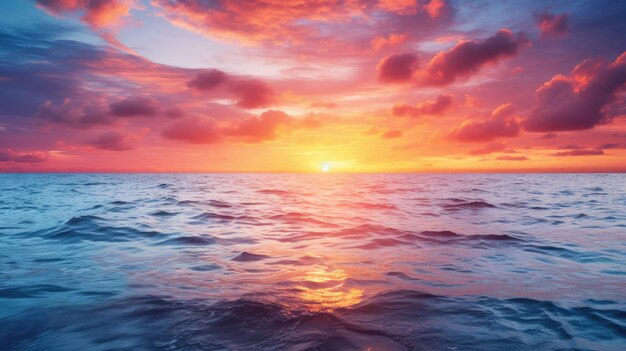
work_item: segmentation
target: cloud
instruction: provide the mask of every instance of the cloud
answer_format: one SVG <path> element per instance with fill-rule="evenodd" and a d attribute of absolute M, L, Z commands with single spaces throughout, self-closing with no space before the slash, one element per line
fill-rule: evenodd
<path fill-rule="evenodd" d="M 524 128 L 529 131 L 538 132 L 547 132 L 590 129 L 597 125 L 611 122 L 612 117 L 603 110 L 616 99 L 616 94 L 626 83 L 626 51 L 611 64 L 600 58 L 586 60 L 576 66 L 569 76 L 557 75 L 542 85 L 536 92 L 536 103 L 529 116 L 524 122 Z"/>
<path fill-rule="evenodd" d="M 408 15 L 416 13 L 418 9 L 418 5 L 416 0 L 379 0 L 376 6 L 386 11 L 393 12 L 404 15 Z"/>
<path fill-rule="evenodd" d="M 260 143 L 277 139 L 281 133 L 299 129 L 316 129 L 321 127 L 325 123 L 326 118 L 310 114 L 302 118 L 295 118 L 282 111 L 276 110 L 269 110 L 264 112 L 259 116 L 250 116 L 228 126 L 218 126 L 214 119 L 197 117 L 180 119 L 162 131 L 161 135 L 165 138 L 199 144 L 219 143 L 224 137 L 229 137 L 240 140 L 247 143 Z"/>
<path fill-rule="evenodd" d="M 232 87 L 232 91 L 236 96 L 238 100 L 237 105 L 244 108 L 254 108 L 265 107 L 272 103 L 275 98 L 273 89 L 266 83 L 257 79 L 246 79 L 236 82 Z"/>
<path fill-rule="evenodd" d="M 541 13 L 536 16 L 536 22 L 539 29 L 542 37 L 555 37 L 562 36 L 566 35 L 569 29 L 568 19 L 568 15 L 564 13 L 559 15 L 547 13 Z"/>
<path fill-rule="evenodd" d="M 387 36 L 388 37 L 382 36 L 375 36 L 370 42 L 373 49 L 377 51 L 387 48 L 393 48 L 401 45 L 405 43 L 409 38 L 409 33 L 400 34 L 392 33 Z"/>
<path fill-rule="evenodd" d="M 440 52 L 431 59 L 424 72 L 421 72 L 420 84 L 424 85 L 441 86 L 449 85 L 459 78 L 467 77 L 478 72 L 485 65 L 497 62 L 505 58 L 514 56 L 523 46 L 527 45 L 528 41 L 523 33 L 517 34 L 513 34 L 509 29 L 501 29 L 494 36 L 490 37 L 483 41 L 479 42 L 468 40 L 461 41 L 449 50 Z"/>
<path fill-rule="evenodd" d="M 424 5 L 424 9 L 428 14 L 431 18 L 437 18 L 441 16 L 445 11 L 449 10 L 449 8 L 447 2 L 443 0 L 431 0 L 430 2 Z"/>
<path fill-rule="evenodd" d="M 362 132 L 362 135 L 367 136 L 371 136 L 376 135 L 381 131 L 379 127 L 375 126 L 372 126 L 366 130 Z"/>
<path fill-rule="evenodd" d="M 545 140 L 557 138 L 558 134 L 553 132 L 549 132 L 542 135 L 539 139 L 543 139 Z"/>
<path fill-rule="evenodd" d="M 468 153 L 470 155 L 482 155 L 489 154 L 494 152 L 498 152 L 505 151 L 506 149 L 506 145 L 502 143 L 498 142 L 494 142 L 486 145 L 484 147 L 477 149 L 470 150 Z"/>
<path fill-rule="evenodd" d="M 208 144 L 220 142 L 221 138 L 220 131 L 216 124 L 212 119 L 204 117 L 190 117 L 188 118 L 181 119 L 164 129 L 161 134 L 164 137 L 168 139 L 179 140 L 195 144 Z"/>
<path fill-rule="evenodd" d="M 494 110 L 489 118 L 484 120 L 466 120 L 459 126 L 451 130 L 447 137 L 453 140 L 465 142 L 483 142 L 492 140 L 497 138 L 512 137 L 518 136 L 520 131 L 520 123 L 514 116 L 514 107 L 510 104 L 503 104 Z"/>
<path fill-rule="evenodd" d="M 413 74 L 418 67 L 418 57 L 414 54 L 407 53 L 403 54 L 398 54 L 385 57 L 379 62 L 377 66 L 379 82 L 386 83 L 399 83 L 411 81 L 413 77 Z"/>
<path fill-rule="evenodd" d="M 258 143 L 270 140 L 275 140 L 278 136 L 280 129 L 290 125 L 294 122 L 294 118 L 282 111 L 276 110 L 269 110 L 262 113 L 259 117 L 253 116 L 237 123 L 232 127 L 224 132 L 227 134 L 233 136 L 243 137 L 244 141 L 251 143 Z"/>
<path fill-rule="evenodd" d="M 381 136 L 382 139 L 394 139 L 399 138 L 403 136 L 403 132 L 400 130 L 389 130 L 384 133 Z"/>
<path fill-rule="evenodd" d="M 129 15 L 132 1 L 116 0 L 37 0 L 38 5 L 54 15 L 60 15 L 79 12 L 83 13 L 82 21 L 95 28 L 99 28 L 113 25 L 119 22 L 122 17 Z"/>
<path fill-rule="evenodd" d="M 225 72 L 215 69 L 210 70 L 203 70 L 197 73 L 197 74 L 192 80 L 188 82 L 188 86 L 197 90 L 206 91 L 211 90 L 225 83 L 230 78 Z"/>
<path fill-rule="evenodd" d="M 110 104 L 108 109 L 105 108 L 101 98 L 97 98 L 93 101 L 86 101 L 76 102 L 66 97 L 60 104 L 55 104 L 49 100 L 42 104 L 36 114 L 38 118 L 46 122 L 65 126 L 78 129 L 88 129 L 97 126 L 107 126 L 115 124 L 118 118 L 126 118 L 142 116 L 149 117 L 156 116 L 159 110 L 157 105 L 157 101 L 151 98 L 137 97 L 124 99 Z"/>
<path fill-rule="evenodd" d="M 424 115 L 440 115 L 447 111 L 452 106 L 453 100 L 452 95 L 442 94 L 437 97 L 437 100 L 431 100 L 415 105 L 416 106 L 405 104 L 396 104 L 392 109 L 392 114 L 395 116 L 399 116 L 418 117 Z"/>
<path fill-rule="evenodd" d="M 525 156 L 519 156 L 501 155 L 503 156 L 498 156 L 495 158 L 496 160 L 505 161 L 525 161 L 529 160 L 529 158 Z"/>
<path fill-rule="evenodd" d="M 206 92 L 215 90 L 220 87 L 223 87 L 234 95 L 237 100 L 236 104 L 241 107 L 246 108 L 254 108 L 265 107 L 274 102 L 275 96 L 274 90 L 265 82 L 261 80 L 253 78 L 242 78 L 234 77 L 222 71 L 215 69 L 203 70 L 197 73 L 195 77 L 187 83 L 188 87 L 197 90 Z"/>
<path fill-rule="evenodd" d="M 450 9 L 446 2 L 441 0 L 433 0 L 422 6 L 423 2 L 414 0 L 343 0 L 301 1 L 268 0 L 250 1 L 231 0 L 211 1 L 189 1 L 153 0 L 152 4 L 158 8 L 161 15 L 172 23 L 183 28 L 204 34 L 212 38 L 241 42 L 245 44 L 259 44 L 269 47 L 290 49 L 297 47 L 302 52 L 313 55 L 342 55 L 348 51 L 360 50 L 371 45 L 364 37 L 373 38 L 382 34 L 411 32 L 422 35 L 431 31 Z"/>
<path fill-rule="evenodd" d="M 133 97 L 115 102 L 110 105 L 110 111 L 113 116 L 122 117 L 135 117 L 139 116 L 150 117 L 154 116 L 159 112 L 158 102 L 152 98 L 142 97 Z"/>
<path fill-rule="evenodd" d="M 312 108 L 318 108 L 333 109 L 338 107 L 338 105 L 337 103 L 321 101 L 317 101 L 310 104 L 311 109 Z"/>
<path fill-rule="evenodd" d="M 606 143 L 601 145 L 596 148 L 597 149 L 603 150 L 616 148 L 620 146 L 619 144 L 615 143 Z"/>
<path fill-rule="evenodd" d="M 0 162 L 5 162 L 28 163 L 40 163 L 45 161 L 50 158 L 50 154 L 43 152 L 17 152 L 11 149 L 2 149 L 0 152 Z"/>
<path fill-rule="evenodd" d="M 111 125 L 116 121 L 108 112 L 97 103 L 85 104 L 75 104 L 67 97 L 63 102 L 57 105 L 49 100 L 43 103 L 37 113 L 38 117 L 47 122 L 63 125 L 73 128 L 82 129 L 87 129 L 95 126 L 104 125 Z"/>
<path fill-rule="evenodd" d="M 115 131 L 104 132 L 94 139 L 90 140 L 86 144 L 102 150 L 117 151 L 125 151 L 135 149 L 138 143 L 140 143 L 144 136 L 149 130 L 144 129 L 135 134 L 126 134 Z"/>
<path fill-rule="evenodd" d="M 553 156 L 586 156 L 599 155 L 603 155 L 604 151 L 596 149 L 576 149 L 572 150 L 554 153 Z"/>

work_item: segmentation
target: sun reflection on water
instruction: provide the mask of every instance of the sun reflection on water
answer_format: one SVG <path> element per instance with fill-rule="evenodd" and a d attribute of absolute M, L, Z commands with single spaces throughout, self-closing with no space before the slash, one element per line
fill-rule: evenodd
<path fill-rule="evenodd" d="M 301 290 L 299 297 L 310 310 L 317 311 L 331 311 L 338 308 L 342 308 L 352 306 L 361 302 L 363 295 L 363 290 L 356 288 L 350 288 L 346 287 L 347 273 L 342 269 L 331 270 L 319 267 L 305 273 L 299 280 L 301 284 L 297 287 Z"/>

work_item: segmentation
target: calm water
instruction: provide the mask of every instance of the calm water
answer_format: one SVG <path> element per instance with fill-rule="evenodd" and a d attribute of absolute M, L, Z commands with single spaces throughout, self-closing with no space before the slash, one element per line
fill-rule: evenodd
<path fill-rule="evenodd" d="M 624 350 L 626 339 L 626 174 L 550 175 L 204 175 L 0 175 L 0 350 L 571 350 Z"/>

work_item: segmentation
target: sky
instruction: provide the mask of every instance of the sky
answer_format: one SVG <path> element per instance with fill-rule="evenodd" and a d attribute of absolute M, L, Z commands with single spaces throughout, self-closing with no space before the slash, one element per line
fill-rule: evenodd
<path fill-rule="evenodd" d="M 0 172 L 567 172 L 626 172 L 626 1 L 350 0 L 30 0 L 4 0 L 0 2 Z"/>

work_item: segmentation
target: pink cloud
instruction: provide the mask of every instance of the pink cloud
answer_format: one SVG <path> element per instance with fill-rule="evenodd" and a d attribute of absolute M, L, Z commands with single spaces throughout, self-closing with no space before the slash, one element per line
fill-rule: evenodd
<path fill-rule="evenodd" d="M 424 9 L 428 14 L 431 18 L 437 18 L 441 16 L 448 8 L 446 1 L 442 0 L 431 0 L 430 2 L 424 5 Z"/>
<path fill-rule="evenodd" d="M 28 163 L 39 163 L 43 162 L 47 160 L 51 157 L 49 153 L 43 152 L 17 152 L 11 149 L 2 149 L 0 152 L 0 162 L 5 162 Z"/>
<path fill-rule="evenodd" d="M 520 129 L 520 123 L 514 116 L 514 107 L 510 104 L 503 104 L 497 108 L 492 112 L 490 117 L 484 120 L 466 120 L 459 126 L 450 131 L 448 135 L 449 139 L 465 142 L 480 142 L 489 141 L 498 138 L 515 137 L 519 135 Z"/>
<path fill-rule="evenodd" d="M 376 6 L 389 12 L 394 12 L 403 15 L 408 15 L 417 13 L 418 7 L 417 0 L 379 0 Z"/>
<path fill-rule="evenodd" d="M 529 117 L 524 122 L 524 128 L 529 131 L 540 132 L 546 132 L 590 129 L 597 125 L 611 122 L 612 117 L 603 110 L 616 99 L 616 94 L 626 83 L 626 51 L 612 63 L 608 63 L 600 58 L 586 60 L 576 66 L 569 76 L 557 75 L 542 85 L 536 92 L 536 102 Z"/>
<path fill-rule="evenodd" d="M 430 100 L 416 105 L 400 104 L 396 104 L 392 109 L 392 114 L 395 116 L 401 116 L 418 117 L 424 115 L 440 115 L 449 110 L 452 105 L 453 99 L 452 95 L 442 94 L 437 97 L 437 100 Z"/>
<path fill-rule="evenodd" d="M 513 34 L 509 29 L 501 29 L 494 36 L 490 37 L 483 41 L 479 42 L 469 40 L 461 41 L 448 51 L 441 52 L 434 56 L 429 63 L 421 78 L 421 84 L 426 85 L 442 86 L 450 84 L 459 78 L 467 77 L 478 72 L 484 65 L 495 63 L 505 58 L 514 56 L 523 46 L 527 45 L 528 41 L 523 33 L 519 34 Z"/>
<path fill-rule="evenodd" d="M 378 76 L 378 80 L 383 83 L 398 83 L 411 81 L 414 73 L 418 66 L 418 57 L 414 54 L 406 53 L 404 54 L 398 54 L 385 57 L 377 64 Z"/>
<path fill-rule="evenodd" d="M 232 90 L 238 100 L 237 105 L 244 108 L 258 108 L 267 106 L 273 102 L 275 98 L 273 89 L 266 83 L 260 80 L 254 79 L 245 79 L 234 83 Z"/>
<path fill-rule="evenodd" d="M 208 144 L 220 142 L 221 138 L 220 131 L 216 124 L 212 119 L 204 117 L 192 117 L 183 119 L 177 121 L 162 131 L 161 135 L 168 139 L 178 140 L 196 144 Z"/>
<path fill-rule="evenodd" d="M 546 13 L 542 13 L 536 16 L 537 25 L 541 33 L 541 37 L 559 36 L 563 36 L 567 34 L 569 28 L 568 21 L 568 15 L 564 13 L 558 15 Z"/>
<path fill-rule="evenodd" d="M 287 126 L 294 122 L 294 118 L 282 111 L 274 110 L 264 111 L 259 117 L 253 116 L 235 124 L 234 126 L 226 131 L 227 134 L 233 136 L 243 137 L 244 141 L 252 143 L 258 143 L 269 140 L 275 140 L 278 136 L 280 128 Z"/>
<path fill-rule="evenodd" d="M 236 104 L 241 107 L 246 108 L 254 108 L 265 107 L 275 101 L 275 92 L 267 83 L 261 80 L 253 78 L 236 77 L 216 69 L 209 70 L 203 70 L 197 73 L 193 79 L 187 82 L 187 86 L 195 90 L 207 92 L 216 90 L 221 87 L 233 94 L 237 100 Z"/>
<path fill-rule="evenodd" d="M 192 88 L 204 91 L 211 90 L 221 85 L 227 81 L 229 77 L 225 72 L 215 69 L 205 70 L 199 72 L 192 80 L 188 82 L 188 86 Z"/>
<path fill-rule="evenodd" d="M 84 22 L 95 28 L 99 28 L 112 25 L 118 23 L 122 17 L 128 16 L 133 1 L 117 0 L 37 0 L 37 4 L 53 14 L 58 15 L 77 12 L 82 12 Z"/>
<path fill-rule="evenodd" d="M 97 137 L 87 142 L 86 144 L 99 149 L 113 151 L 125 151 L 135 149 L 148 131 L 147 129 L 143 129 L 136 133 L 122 133 L 115 131 L 104 132 Z"/>
<path fill-rule="evenodd" d="M 387 36 L 388 37 L 382 36 L 378 36 L 374 37 L 371 41 L 371 45 L 374 50 L 381 50 L 387 48 L 393 48 L 405 43 L 409 38 L 409 33 L 400 34 L 392 33 Z"/>

